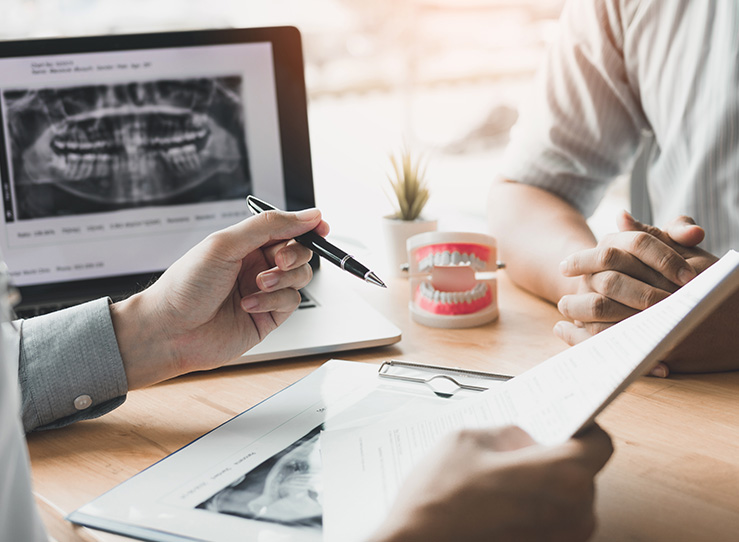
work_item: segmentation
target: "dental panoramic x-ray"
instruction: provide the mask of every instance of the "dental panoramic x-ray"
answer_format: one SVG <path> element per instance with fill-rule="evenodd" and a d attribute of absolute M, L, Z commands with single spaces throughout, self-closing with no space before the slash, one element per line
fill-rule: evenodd
<path fill-rule="evenodd" d="M 12 182 L 15 191 L 18 220 L 100 212 L 154 205 L 176 205 L 241 198 L 251 191 L 249 161 L 246 148 L 241 76 L 208 77 L 51 88 L 4 90 L 3 95 L 6 106 Z"/>
<path fill-rule="evenodd" d="M 422 324 L 435 327 L 457 328 L 481 325 L 496 319 L 498 315 L 496 270 L 504 265 L 497 261 L 497 245 L 495 239 L 485 234 L 458 232 L 428 232 L 411 237 L 407 242 L 411 296 L 409 307 L 412 318 Z"/>
<path fill-rule="evenodd" d="M 198 506 L 198 508 L 215 512 L 286 525 L 318 528 L 322 526 L 322 508 L 321 499 L 322 491 L 320 453 L 318 442 L 321 424 L 307 434 Z"/>

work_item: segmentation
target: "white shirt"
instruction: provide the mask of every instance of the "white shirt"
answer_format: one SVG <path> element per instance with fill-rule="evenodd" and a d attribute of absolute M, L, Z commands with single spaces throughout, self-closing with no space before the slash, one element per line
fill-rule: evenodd
<path fill-rule="evenodd" d="M 20 414 L 20 392 L 18 384 L 19 332 L 9 323 L 6 290 L 4 283 L 0 288 L 0 311 L 3 315 L 3 320 L 0 326 L 0 540 L 32 542 L 48 540 L 32 497 L 28 454 Z"/>
<path fill-rule="evenodd" d="M 520 120 L 514 129 L 501 173 L 504 177 L 549 190 L 569 202 L 588 217 L 594 210 L 610 181 L 632 169 L 643 133 L 653 134 L 656 146 L 648 162 L 647 180 L 654 225 L 661 226 L 681 214 L 691 216 L 708 232 L 702 247 L 720 257 L 730 248 L 739 250 L 739 2 L 732 0 L 573 0 L 566 3 L 560 22 L 560 30 L 539 73 L 531 98 L 522 103 Z"/>
<path fill-rule="evenodd" d="M 102 299 L 23 322 L 10 323 L 10 309 L 7 295 L 7 275 L 4 264 L 0 258 L 0 542 L 35 542 L 48 540 L 32 495 L 29 461 L 24 432 L 31 429 L 56 427 L 80 420 L 100 416 L 124 402 L 127 387 L 125 373 L 112 326 L 107 299 Z M 21 394 L 20 381 L 24 386 Z"/>

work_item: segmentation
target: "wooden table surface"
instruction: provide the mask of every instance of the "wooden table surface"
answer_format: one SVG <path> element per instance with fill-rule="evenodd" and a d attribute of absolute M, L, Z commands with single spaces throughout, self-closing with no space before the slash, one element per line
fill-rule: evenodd
<path fill-rule="evenodd" d="M 62 517 L 227 420 L 309 373 L 330 357 L 372 363 L 398 359 L 469 368 L 516 375 L 566 348 L 550 331 L 559 316 L 554 307 L 514 287 L 503 273 L 499 273 L 499 320 L 473 329 L 448 330 L 425 327 L 412 321 L 407 311 L 408 285 L 404 279 L 391 279 L 388 291 L 356 283 L 363 296 L 403 330 L 402 341 L 393 346 L 291 360 L 232 367 L 182 377 L 130 394 L 124 406 L 99 419 L 83 422 L 67 428 L 29 435 L 34 487 L 46 521 L 57 540 L 124 540 L 117 536 L 69 526 Z M 642 378 L 621 395 L 597 420 L 612 435 L 616 451 L 597 481 L 597 508 L 599 526 L 593 541 L 739 541 L 739 372 L 708 375 L 679 376 L 666 379 Z"/>

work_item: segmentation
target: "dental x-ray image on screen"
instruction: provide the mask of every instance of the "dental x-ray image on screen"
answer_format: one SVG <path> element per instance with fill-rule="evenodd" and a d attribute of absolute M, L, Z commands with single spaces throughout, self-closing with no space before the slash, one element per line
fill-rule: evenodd
<path fill-rule="evenodd" d="M 202 503 L 196 508 L 257 520 L 273 522 L 291 526 L 300 526 L 320 529 L 322 525 L 322 490 L 320 452 L 318 442 L 322 425 L 320 425 L 295 442 Z"/>
<path fill-rule="evenodd" d="M 242 198 L 252 190 L 246 138 L 241 75 L 219 77 L 175 79 L 39 89 L 4 90 L 16 207 L 16 220 L 92 213 L 157 205 L 177 205 Z"/>

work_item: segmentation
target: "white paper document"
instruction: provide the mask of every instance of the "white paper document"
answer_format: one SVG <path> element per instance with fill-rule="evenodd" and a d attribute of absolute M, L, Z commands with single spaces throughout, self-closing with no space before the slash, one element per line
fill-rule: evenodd
<path fill-rule="evenodd" d="M 662 302 L 549 359 L 510 381 L 443 410 L 409 416 L 401 416 L 356 428 L 328 429 L 320 437 L 325 495 L 324 502 L 324 541 L 329 542 L 348 542 L 364 540 L 377 528 L 391 506 L 400 485 L 413 466 L 445 435 L 454 429 L 519 425 L 541 444 L 553 444 L 563 442 L 591 423 L 597 414 L 619 393 L 638 377 L 646 373 L 729 295 L 739 286 L 739 253 L 730 251 L 726 256 Z"/>

